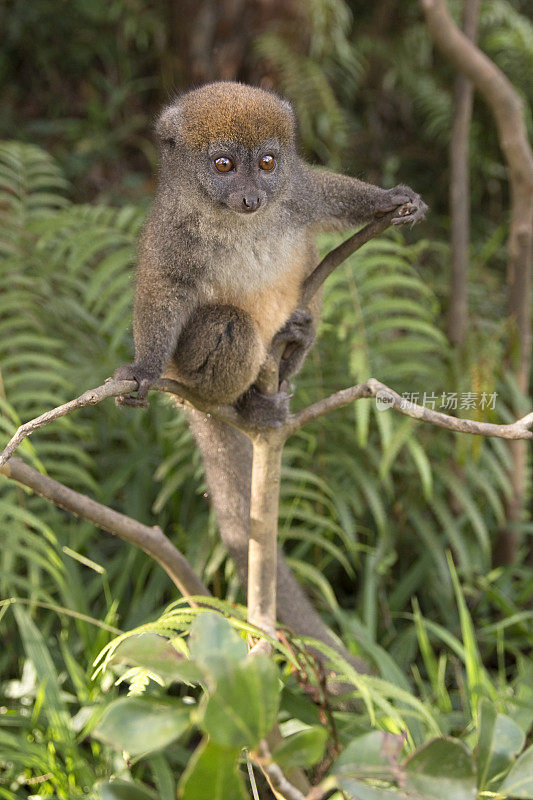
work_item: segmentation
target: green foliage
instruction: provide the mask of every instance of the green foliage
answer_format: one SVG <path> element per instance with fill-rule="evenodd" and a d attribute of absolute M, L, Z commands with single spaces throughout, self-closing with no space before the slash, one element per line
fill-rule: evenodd
<path fill-rule="evenodd" d="M 93 734 L 132 755 L 161 747 L 183 735 L 190 714 L 190 725 L 197 725 L 205 735 L 179 781 L 185 799 L 205 800 L 207 785 L 213 796 L 247 796 L 236 767 L 242 747 L 253 752 L 276 721 L 278 701 L 285 735 L 271 756 L 281 768 L 308 767 L 321 760 L 328 737 L 334 735 L 339 756 L 330 764 L 324 787 L 339 786 L 349 797 L 379 800 L 398 796 L 394 789 L 400 787 L 404 800 L 445 800 L 449 797 L 474 800 L 487 791 L 506 798 L 505 791 L 512 787 L 512 796 L 532 798 L 530 750 L 524 751 L 525 731 L 497 707 L 513 707 L 508 698 L 499 697 L 488 675 L 474 685 L 470 664 L 478 655 L 462 593 L 457 586 L 457 600 L 463 620 L 463 641 L 458 644 L 466 674 L 465 741 L 443 736 L 451 708 L 435 719 L 419 701 L 403 689 L 402 683 L 355 673 L 346 661 L 329 650 L 337 680 L 355 685 L 350 698 L 362 701 L 367 710 L 343 712 L 330 707 L 328 726 L 307 723 L 308 701 L 295 691 L 280 645 L 277 659 L 281 672 L 267 657 L 247 655 L 243 640 L 236 631 L 244 627 L 240 617 L 227 618 L 206 609 L 188 610 L 183 603 L 172 606 L 150 629 L 166 635 L 167 646 L 178 654 L 190 652 L 188 663 L 200 671 L 203 696 L 186 706 L 171 698 L 163 704 L 160 696 L 149 692 L 141 699 L 112 701 Z M 154 635 L 144 627 L 126 634 L 107 647 L 99 669 L 123 670 L 122 660 L 116 661 L 125 643 L 131 644 L 126 663 L 145 664 L 154 679 L 168 677 L 168 654 L 159 648 L 160 656 L 154 657 L 143 640 Z M 316 675 L 303 660 L 298 668 L 306 674 L 307 685 L 316 687 Z M 328 649 L 316 642 L 309 642 L 326 653 Z M 479 683 L 487 689 L 480 701 Z M 450 563 L 454 583 L 457 578 Z"/>
<path fill-rule="evenodd" d="M 183 734 L 189 726 L 189 711 L 183 704 L 171 698 L 165 701 L 149 698 L 129 697 L 117 699 L 107 706 L 93 733 L 95 737 L 134 757 L 162 749 Z"/>
<path fill-rule="evenodd" d="M 60 9 L 53 0 L 37 0 L 29 5 L 22 0 L 9 0 L 0 7 L 0 26 L 4 34 L 0 66 L 0 84 L 4 100 L 0 117 L 1 135 L 54 143 L 57 155 L 71 178 L 78 183 L 82 179 L 92 187 L 123 180 L 124 189 L 134 190 L 141 178 L 134 173 L 126 177 L 124 158 L 132 154 L 132 141 L 137 152 L 142 151 L 153 166 L 154 149 L 147 135 L 146 105 L 154 88 L 157 59 L 161 57 L 166 38 L 164 21 L 153 6 L 136 0 L 90 0 L 73 0 Z"/>
<path fill-rule="evenodd" d="M 249 657 L 245 642 L 220 614 L 204 610 L 196 614 L 184 614 L 179 607 L 174 615 L 170 610 L 155 628 L 168 631 L 170 625 L 187 634 L 191 659 L 185 662 L 198 671 L 205 691 L 199 702 L 185 704 L 172 699 L 163 701 L 152 696 L 142 698 L 122 698 L 109 704 L 93 734 L 100 739 L 133 756 L 160 749 L 181 736 L 194 722 L 204 735 L 181 778 L 182 797 L 192 800 L 200 800 L 205 797 L 246 796 L 242 779 L 236 768 L 242 748 L 255 749 L 276 722 L 280 690 L 278 672 L 272 661 L 265 655 Z M 113 663 L 120 652 L 124 658 L 123 642 L 128 642 L 131 646 L 126 660 L 151 669 L 150 674 L 157 673 L 159 659 L 162 665 L 162 676 L 168 677 L 168 657 L 166 653 L 147 653 L 144 637 L 150 636 L 150 632 L 135 632 L 109 648 L 103 666 Z"/>

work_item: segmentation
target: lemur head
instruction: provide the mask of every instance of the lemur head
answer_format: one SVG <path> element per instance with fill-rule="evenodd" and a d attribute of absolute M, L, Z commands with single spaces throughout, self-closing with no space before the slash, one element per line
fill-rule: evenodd
<path fill-rule="evenodd" d="M 174 104 L 164 109 L 157 123 L 156 130 L 161 142 L 163 178 L 167 184 L 186 182 L 189 187 L 195 183 L 200 190 L 203 200 L 209 200 L 216 206 L 234 212 L 250 214 L 264 208 L 282 194 L 291 174 L 291 167 L 296 155 L 294 114 L 290 104 L 273 93 L 242 84 L 230 82 L 218 82 L 203 86 L 184 95 Z"/>

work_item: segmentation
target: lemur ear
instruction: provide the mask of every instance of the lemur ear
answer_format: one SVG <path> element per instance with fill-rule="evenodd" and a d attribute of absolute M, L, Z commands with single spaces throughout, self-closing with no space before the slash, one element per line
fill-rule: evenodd
<path fill-rule="evenodd" d="M 293 135 L 295 135 L 298 129 L 296 113 L 294 108 L 291 102 L 284 98 L 279 98 L 279 101 L 282 108 L 288 115 L 291 121 Z"/>
<path fill-rule="evenodd" d="M 290 101 L 284 98 L 279 98 L 279 101 L 282 108 L 286 111 L 293 117 L 295 116 L 295 112 L 293 106 Z"/>
<path fill-rule="evenodd" d="M 155 132 L 161 143 L 165 144 L 174 145 L 179 134 L 181 119 L 180 109 L 178 105 L 172 105 L 165 107 L 157 120 L 155 126 Z"/>

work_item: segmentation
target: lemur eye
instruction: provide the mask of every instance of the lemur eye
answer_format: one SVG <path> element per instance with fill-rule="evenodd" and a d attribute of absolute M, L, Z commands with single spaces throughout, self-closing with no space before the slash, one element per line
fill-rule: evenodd
<path fill-rule="evenodd" d="M 225 173 L 230 171 L 235 167 L 231 159 L 227 157 L 220 157 L 215 159 L 214 163 L 216 168 L 219 172 Z"/>
<path fill-rule="evenodd" d="M 259 165 L 260 169 L 267 171 L 272 170 L 275 164 L 275 158 L 271 155 L 265 155 L 259 160 Z"/>

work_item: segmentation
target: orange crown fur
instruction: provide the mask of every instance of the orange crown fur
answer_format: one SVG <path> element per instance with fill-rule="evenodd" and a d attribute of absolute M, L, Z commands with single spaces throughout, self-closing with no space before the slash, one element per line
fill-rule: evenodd
<path fill-rule="evenodd" d="M 248 147 L 252 147 L 269 138 L 277 138 L 284 144 L 289 144 L 294 135 L 294 124 L 292 111 L 289 103 L 282 100 L 274 94 L 261 89 L 234 82 L 217 82 L 203 86 L 184 95 L 180 100 L 181 135 L 186 144 L 193 149 L 200 149 L 217 140 L 229 140 L 238 141 Z"/>

